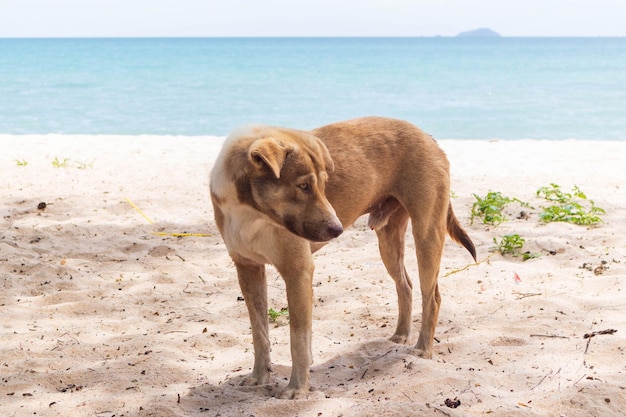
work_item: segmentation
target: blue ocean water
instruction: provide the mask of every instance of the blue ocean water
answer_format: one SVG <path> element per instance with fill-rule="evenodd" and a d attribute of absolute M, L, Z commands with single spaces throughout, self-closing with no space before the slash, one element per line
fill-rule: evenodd
<path fill-rule="evenodd" d="M 367 115 L 382 115 L 410 120 L 438 138 L 509 139 L 529 138 L 552 139 L 597 139 L 626 140 L 626 38 L 188 38 L 150 39 L 0 39 L 0 133 L 225 135 L 237 124 L 262 123 L 307 129 L 344 119 Z"/>

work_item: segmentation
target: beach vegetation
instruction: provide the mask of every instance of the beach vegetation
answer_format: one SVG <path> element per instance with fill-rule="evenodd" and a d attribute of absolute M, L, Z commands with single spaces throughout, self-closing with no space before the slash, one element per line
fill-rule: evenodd
<path fill-rule="evenodd" d="M 495 250 L 499 252 L 501 255 L 505 255 L 509 254 L 515 257 L 522 256 L 524 261 L 530 259 L 537 258 L 539 254 L 528 252 L 530 251 L 522 252 L 525 243 L 525 239 L 518 234 L 509 234 L 503 236 L 499 241 L 494 236 L 493 241 L 496 245 Z"/>
<path fill-rule="evenodd" d="M 483 198 L 476 194 L 473 194 L 476 200 L 472 206 L 470 216 L 470 223 L 473 224 L 475 218 L 477 217 L 481 219 L 483 223 L 497 226 L 507 219 L 503 211 L 506 205 L 515 202 L 525 207 L 530 207 L 528 204 L 516 198 L 505 197 L 501 192 L 497 192 L 489 191 Z"/>
<path fill-rule="evenodd" d="M 498 241 L 494 236 L 493 240 L 496 245 L 495 249 L 503 255 L 508 254 L 516 255 L 522 249 L 525 242 L 525 239 L 518 234 L 509 234 L 504 236 Z"/>
<path fill-rule="evenodd" d="M 285 307 L 277 311 L 272 308 L 271 307 L 268 311 L 269 321 L 272 323 L 276 323 L 279 317 L 284 316 L 288 316 L 288 308 Z"/>
<path fill-rule="evenodd" d="M 522 255 L 524 261 L 531 259 L 537 258 L 541 255 L 538 253 L 533 253 L 529 251 L 525 251 L 527 252 L 523 252 Z"/>
<path fill-rule="evenodd" d="M 586 195 L 578 186 L 574 186 L 571 192 L 565 192 L 558 184 L 552 183 L 550 185 L 539 188 L 536 193 L 537 196 L 542 197 L 553 204 L 547 207 L 541 207 L 542 211 L 539 215 L 540 219 L 545 222 L 566 222 L 586 226 L 595 225 L 602 222 L 601 215 L 606 213 L 604 209 L 596 206 L 593 200 L 589 200 Z"/>
<path fill-rule="evenodd" d="M 57 157 L 56 156 L 52 162 L 52 166 L 56 168 L 64 168 L 75 167 L 73 168 L 84 170 L 89 168 L 93 168 L 93 163 L 90 163 L 78 161 L 73 161 L 68 158 L 63 158 L 62 160 Z"/>
<path fill-rule="evenodd" d="M 67 168 L 69 165 L 70 160 L 68 158 L 64 158 L 62 161 L 57 157 L 56 156 L 52 162 L 52 166 L 55 168 Z"/>
<path fill-rule="evenodd" d="M 78 160 L 76 163 L 76 168 L 78 169 L 85 170 L 83 169 L 93 168 L 93 163 L 79 162 Z"/>
<path fill-rule="evenodd" d="M 18 160 L 16 159 L 15 161 L 18 167 L 24 167 L 28 165 L 28 162 L 24 159 Z"/>

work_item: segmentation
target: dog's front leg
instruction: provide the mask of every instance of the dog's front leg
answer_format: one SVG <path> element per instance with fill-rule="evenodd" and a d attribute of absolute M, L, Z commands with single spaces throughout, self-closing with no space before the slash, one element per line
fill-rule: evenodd
<path fill-rule="evenodd" d="M 269 384 L 271 369 L 267 298 L 267 287 L 265 269 L 264 265 L 235 262 L 240 286 L 249 314 L 252 331 L 254 351 L 254 365 L 252 373 L 241 381 L 241 385 L 248 386 Z"/>
<path fill-rule="evenodd" d="M 310 367 L 312 363 L 311 343 L 312 333 L 312 313 L 313 295 L 312 280 L 314 269 L 313 261 L 307 244 L 297 253 L 292 253 L 293 257 L 284 264 L 276 266 L 285 281 L 288 301 L 290 324 L 290 342 L 292 361 L 292 371 L 289 383 L 281 398 L 289 399 L 306 397 L 310 387 Z"/>

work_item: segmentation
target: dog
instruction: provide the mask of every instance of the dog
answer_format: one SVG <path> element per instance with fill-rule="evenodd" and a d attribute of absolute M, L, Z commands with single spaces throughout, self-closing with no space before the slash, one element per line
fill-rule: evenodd
<path fill-rule="evenodd" d="M 310 388 L 311 345 L 314 265 L 312 254 L 329 241 L 337 237 L 360 216 L 369 214 L 368 224 L 377 234 L 381 258 L 390 276 L 394 279 L 398 297 L 399 314 L 396 329 L 390 340 L 404 344 L 410 336 L 412 315 L 412 283 L 404 266 L 405 234 L 410 219 L 415 243 L 422 300 L 421 330 L 415 348 L 418 356 L 432 358 L 434 334 L 441 302 L 438 284 L 438 275 L 446 234 L 465 247 L 476 261 L 474 244 L 455 216 L 450 201 L 449 163 L 444 153 L 432 137 L 408 122 L 380 117 L 367 117 L 336 123 L 308 131 L 266 126 L 254 126 L 235 129 L 227 138 L 211 172 L 210 190 L 216 223 L 236 268 L 238 279 L 250 317 L 254 350 L 254 366 L 251 374 L 240 382 L 246 386 L 269 384 L 271 369 L 265 264 L 273 264 L 285 281 L 290 318 L 291 378 L 280 398 L 304 398 Z"/>

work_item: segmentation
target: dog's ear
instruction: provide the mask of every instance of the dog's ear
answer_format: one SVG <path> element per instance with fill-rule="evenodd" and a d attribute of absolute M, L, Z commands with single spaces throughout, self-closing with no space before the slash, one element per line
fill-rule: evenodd
<path fill-rule="evenodd" d="M 249 158 L 254 165 L 258 167 L 265 165 L 270 168 L 276 178 L 280 178 L 280 172 L 284 163 L 287 153 L 287 149 L 284 145 L 272 138 L 268 138 L 255 141 L 250 148 L 249 153 Z"/>
<path fill-rule="evenodd" d="M 320 147 L 323 157 L 324 162 L 326 167 L 326 170 L 330 172 L 334 171 L 334 161 L 333 161 L 329 151 L 325 144 L 321 139 L 317 138 L 316 138 Z"/>
<path fill-rule="evenodd" d="M 313 143 L 312 146 L 319 151 L 319 152 L 314 155 L 321 155 L 323 160 L 324 165 L 326 170 L 331 172 L 334 171 L 334 163 L 331 156 L 329 151 L 324 142 L 316 136 L 310 134 L 310 138 Z M 312 158 L 316 159 L 315 157 Z"/>

